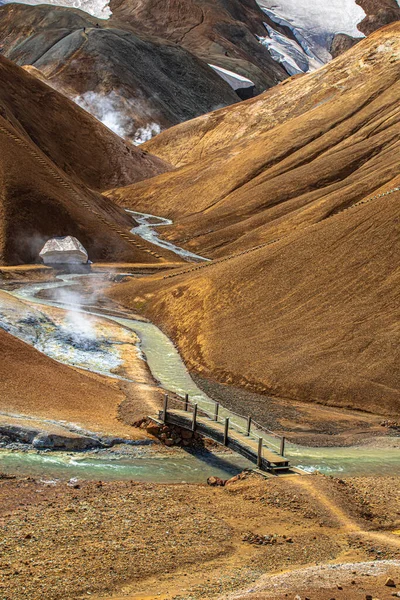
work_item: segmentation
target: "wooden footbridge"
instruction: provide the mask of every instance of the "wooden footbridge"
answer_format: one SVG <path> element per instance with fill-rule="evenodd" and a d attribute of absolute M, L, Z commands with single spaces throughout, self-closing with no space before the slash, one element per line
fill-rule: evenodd
<path fill-rule="evenodd" d="M 155 422 L 170 425 L 174 425 L 193 432 L 197 432 L 214 441 L 231 449 L 255 464 L 260 470 L 276 474 L 289 472 L 290 467 L 289 460 L 284 456 L 285 448 L 285 438 L 274 433 L 264 428 L 260 425 L 252 421 L 251 417 L 243 417 L 225 409 L 215 402 L 200 401 L 199 404 L 190 402 L 187 394 L 184 400 L 174 398 L 170 400 L 167 394 L 165 396 L 163 410 L 156 416 L 149 417 Z"/>

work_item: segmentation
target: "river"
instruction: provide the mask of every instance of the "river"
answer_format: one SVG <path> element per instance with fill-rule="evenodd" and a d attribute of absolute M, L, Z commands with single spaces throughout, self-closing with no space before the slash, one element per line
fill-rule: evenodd
<path fill-rule="evenodd" d="M 69 477 L 115 479 L 134 479 L 148 481 L 204 481 L 206 477 L 212 474 L 223 477 L 228 477 L 251 465 L 244 458 L 230 454 L 228 459 L 219 460 L 212 455 L 199 457 L 182 451 L 182 456 L 171 455 L 171 459 L 163 457 L 156 457 L 144 452 L 139 456 L 127 456 L 109 453 L 72 455 L 68 453 L 34 453 L 3 450 L 0 454 L 0 471 L 56 477 Z M 400 474 L 400 446 L 391 449 L 371 446 L 333 447 L 318 448 L 302 446 L 288 443 L 286 447 L 286 455 L 294 466 L 298 466 L 309 472 L 317 470 L 327 474 L 359 475 L 372 474 Z M 187 393 L 192 401 L 209 410 L 214 403 L 193 381 L 173 343 L 161 330 L 151 323 L 138 320 L 106 315 L 107 319 L 135 332 L 140 340 L 140 350 L 148 365 L 155 380 L 166 390 L 182 396 Z M 60 276 L 55 282 L 24 285 L 9 293 L 32 306 L 44 305 L 55 306 L 71 313 L 71 306 L 37 298 L 36 294 L 42 290 L 52 288 L 79 287 L 80 276 Z M 59 355 L 51 354 L 44 343 L 42 350 L 58 360 L 76 366 L 75 358 L 62 351 L 63 341 L 58 338 L 56 346 L 50 344 L 51 349 L 60 348 Z M 245 421 L 222 407 L 219 415 L 230 417 L 233 424 L 240 428 Z M 77 303 L 72 312 L 85 313 L 104 318 L 104 313 L 89 312 Z M 104 372 L 98 365 L 99 357 L 96 364 L 84 367 L 95 372 Z M 273 444 L 275 439 L 264 433 L 264 438 Z M 74 320 L 68 325 L 74 328 Z M 35 323 L 35 327 L 41 327 L 41 323 Z M 79 335 L 80 331 L 70 333 Z"/>

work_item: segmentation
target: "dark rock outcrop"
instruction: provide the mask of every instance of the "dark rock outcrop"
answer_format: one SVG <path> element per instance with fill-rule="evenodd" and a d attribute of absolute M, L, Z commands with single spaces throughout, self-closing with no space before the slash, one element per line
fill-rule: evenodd
<path fill-rule="evenodd" d="M 353 37 L 346 34 L 340 33 L 335 36 L 333 40 L 331 45 L 330 52 L 333 58 L 335 58 L 351 48 L 363 38 L 358 39 Z"/>
<path fill-rule="evenodd" d="M 396 0 L 356 0 L 357 3 L 364 9 L 366 16 L 362 22 L 358 26 L 359 30 L 366 35 L 368 35 L 380 28 L 393 22 L 400 20 L 400 7 Z"/>

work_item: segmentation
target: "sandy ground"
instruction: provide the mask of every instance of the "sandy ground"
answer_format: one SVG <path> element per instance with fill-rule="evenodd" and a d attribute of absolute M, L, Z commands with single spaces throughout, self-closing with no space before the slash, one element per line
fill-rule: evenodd
<path fill-rule="evenodd" d="M 27 280 L 32 281 L 46 281 L 54 279 L 54 273 L 53 269 L 42 264 L 33 264 L 29 265 L 5 266 L 0 266 L 0 281 L 23 281 Z"/>
<path fill-rule="evenodd" d="M 400 527 L 399 501 L 400 481 L 394 478 L 357 478 L 344 481 L 318 475 L 265 480 L 254 476 L 219 489 L 201 485 L 166 485 L 127 483 L 83 483 L 76 487 L 60 482 L 54 485 L 30 480 L 4 480 L 0 481 L 1 563 L 1 597 L 7 600 L 45 598 L 49 600 L 84 598 L 179 599 L 245 597 L 250 590 L 255 598 L 295 597 L 296 593 L 312 598 L 365 598 L 368 593 L 382 600 L 388 599 L 393 590 L 382 585 L 387 571 L 400 583 L 400 570 L 398 564 L 380 562 L 400 559 L 400 537 L 392 532 Z M 326 566 L 299 577 L 298 570 L 315 566 L 361 562 L 376 564 L 378 576 L 373 575 L 372 567 L 353 565 L 351 569 L 351 582 L 341 570 L 326 578 Z M 276 542 L 263 545 L 249 543 L 249 534 L 273 538 Z M 345 589 L 347 585 L 355 595 L 349 596 Z M 280 573 L 287 573 L 280 579 L 273 578 Z M 321 585 L 328 585 L 326 595 Z M 332 596 L 333 581 L 336 592 Z"/>

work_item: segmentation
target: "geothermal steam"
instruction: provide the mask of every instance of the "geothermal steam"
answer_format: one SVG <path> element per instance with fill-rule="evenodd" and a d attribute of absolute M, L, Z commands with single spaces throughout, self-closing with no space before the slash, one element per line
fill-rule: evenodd
<path fill-rule="evenodd" d="M 132 115 L 143 114 L 144 111 L 139 100 L 128 100 L 113 90 L 108 95 L 102 95 L 93 91 L 89 91 L 79 96 L 73 98 L 74 102 L 91 114 L 120 137 L 131 140 L 135 145 L 139 145 L 149 140 L 161 131 L 160 125 L 154 122 L 150 122 L 143 127 L 136 128 Z"/>

